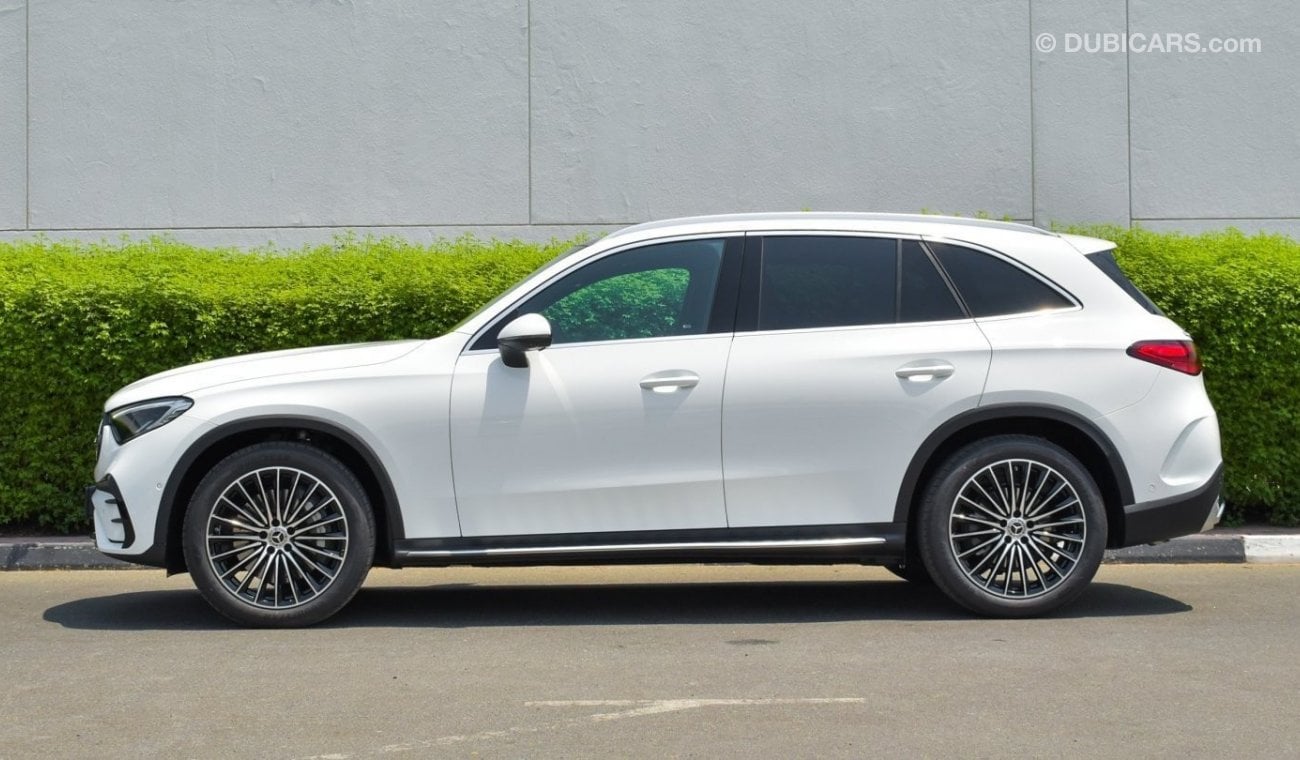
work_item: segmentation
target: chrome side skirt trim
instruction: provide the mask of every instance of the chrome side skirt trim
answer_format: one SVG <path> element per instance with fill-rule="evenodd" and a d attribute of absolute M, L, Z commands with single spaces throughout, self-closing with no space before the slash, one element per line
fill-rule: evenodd
<path fill-rule="evenodd" d="M 851 537 L 778 540 L 751 540 L 591 545 L 569 546 L 497 547 L 397 550 L 398 557 L 406 559 L 446 559 L 499 558 L 559 555 L 572 555 L 629 552 L 726 551 L 731 550 L 742 551 L 822 548 L 842 548 L 883 545 L 888 541 L 883 537 Z"/>

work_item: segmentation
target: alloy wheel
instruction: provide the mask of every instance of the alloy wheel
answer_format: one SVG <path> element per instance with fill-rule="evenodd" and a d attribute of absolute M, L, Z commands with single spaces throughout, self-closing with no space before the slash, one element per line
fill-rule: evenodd
<path fill-rule="evenodd" d="M 348 520 L 336 495 L 324 482 L 306 471 L 291 467 L 264 467 L 246 473 L 230 481 L 217 498 L 207 519 L 206 542 L 207 557 L 215 576 L 228 593 L 244 603 L 264 609 L 285 609 L 302 605 L 321 595 L 335 580 L 343 568 L 349 541 Z"/>
<path fill-rule="evenodd" d="M 1028 459 L 1005 459 L 985 466 L 964 482 L 951 506 L 949 518 L 949 544 L 958 565 L 968 580 L 983 592 L 1005 599 L 1023 599 L 1042 596 L 1066 581 L 1080 561 L 1087 537 L 1084 506 L 1073 484 L 1057 470 L 1041 462 Z"/>

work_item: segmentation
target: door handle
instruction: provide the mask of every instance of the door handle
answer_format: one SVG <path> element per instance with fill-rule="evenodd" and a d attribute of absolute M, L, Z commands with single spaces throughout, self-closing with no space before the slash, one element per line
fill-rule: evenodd
<path fill-rule="evenodd" d="M 656 393 L 670 393 L 680 389 L 695 387 L 699 381 L 699 376 L 693 372 L 685 370 L 669 370 L 648 375 L 639 382 L 641 389 L 649 390 Z"/>
<path fill-rule="evenodd" d="M 905 365 L 897 369 L 895 373 L 897 377 L 913 382 L 927 382 L 948 377 L 954 373 L 955 369 L 952 364 L 942 361 L 923 361 Z"/>

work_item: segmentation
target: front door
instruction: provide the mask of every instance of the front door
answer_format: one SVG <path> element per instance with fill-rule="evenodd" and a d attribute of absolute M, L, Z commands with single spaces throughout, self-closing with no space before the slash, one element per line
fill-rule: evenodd
<path fill-rule="evenodd" d="M 451 438 L 454 484 L 463 536 L 498 536 L 717 528 L 726 527 L 722 479 L 721 404 L 734 310 L 714 308 L 719 296 L 733 304 L 741 241 L 718 238 L 659 243 L 614 252 L 560 276 L 507 312 L 465 350 L 456 366 L 451 397 Z M 552 346 L 528 353 L 529 367 L 507 368 L 495 347 L 495 334 L 511 319 L 524 313 L 541 313 L 552 324 Z"/>

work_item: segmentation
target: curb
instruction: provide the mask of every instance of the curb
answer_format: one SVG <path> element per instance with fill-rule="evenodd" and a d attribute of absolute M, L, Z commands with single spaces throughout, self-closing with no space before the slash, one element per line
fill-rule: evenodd
<path fill-rule="evenodd" d="M 1224 533 L 1218 531 L 1173 539 L 1162 544 L 1139 546 L 1107 551 L 1103 561 L 1108 564 L 1264 563 L 1300 563 L 1300 533 L 1277 532 L 1256 534 Z M 0 537 L 0 570 L 135 569 L 152 569 L 108 557 L 99 552 L 90 538 L 66 537 Z"/>
<path fill-rule="evenodd" d="M 1244 537 L 1239 535 L 1223 535 L 1200 534 L 1192 536 L 1182 537 L 1154 545 L 1142 545 L 1106 551 L 1103 561 L 1108 564 L 1202 563 L 1243 563 L 1251 561 L 1245 549 Z M 1300 548 L 1300 535 L 1296 545 Z"/>
<path fill-rule="evenodd" d="M 112 558 L 100 553 L 91 539 L 70 537 L 38 538 L 14 537 L 0 539 L 0 570 L 130 569 L 143 567 Z"/>

